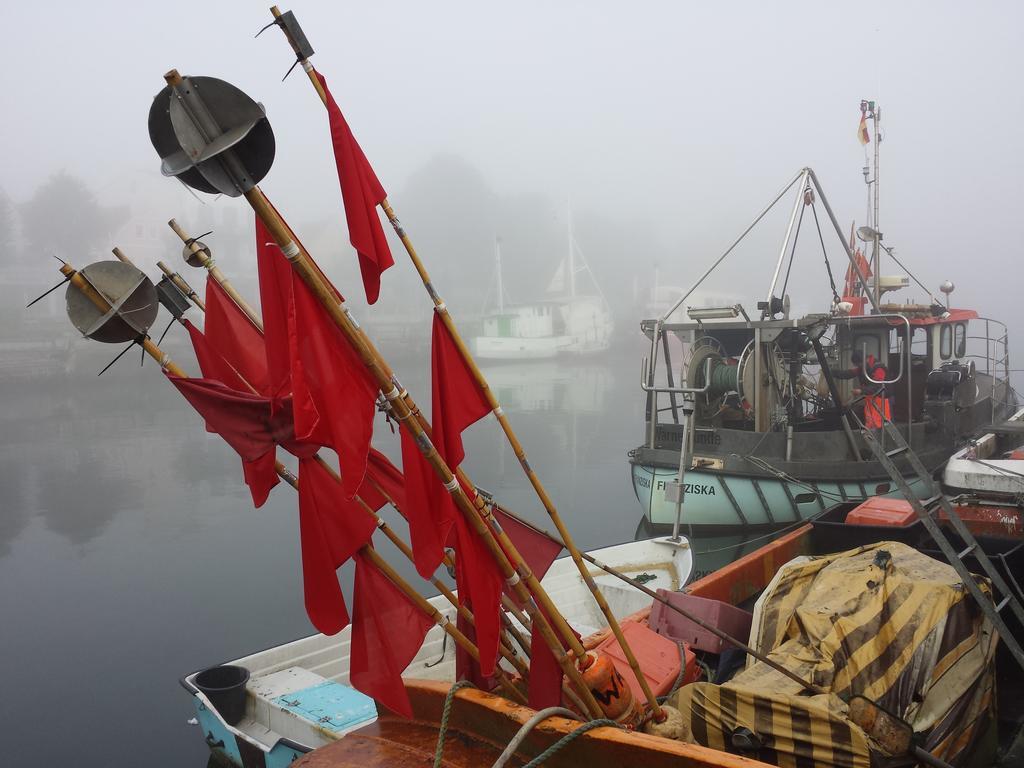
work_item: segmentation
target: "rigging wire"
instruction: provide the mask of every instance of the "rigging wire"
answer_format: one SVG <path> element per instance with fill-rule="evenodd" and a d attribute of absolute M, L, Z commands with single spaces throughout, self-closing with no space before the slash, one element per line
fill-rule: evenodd
<path fill-rule="evenodd" d="M 816 206 L 812 203 L 811 207 L 820 241 L 831 288 L 835 302 L 838 304 L 841 300 L 837 290 L 835 281 L 828 256 L 816 210 Z"/>
<path fill-rule="evenodd" d="M 906 267 L 902 263 L 895 255 L 892 249 L 886 246 L 880 244 L 881 246 L 895 263 L 909 275 L 914 282 L 926 292 L 933 303 L 942 304 L 921 281 Z"/>
<path fill-rule="evenodd" d="M 800 232 L 803 216 L 807 206 L 806 204 L 801 207 L 800 215 L 797 224 L 792 243 L 791 251 L 782 290 L 780 296 L 785 296 L 791 269 L 794 261 L 796 248 Z"/>

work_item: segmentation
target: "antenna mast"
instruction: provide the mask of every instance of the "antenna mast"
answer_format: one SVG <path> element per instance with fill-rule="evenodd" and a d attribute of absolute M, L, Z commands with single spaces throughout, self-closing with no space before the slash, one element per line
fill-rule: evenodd
<path fill-rule="evenodd" d="M 871 261 L 872 277 L 872 294 L 874 299 L 873 306 L 879 306 L 880 296 L 880 254 L 881 250 L 880 241 L 882 237 L 879 225 L 879 215 L 880 143 L 881 139 L 880 124 L 881 109 L 875 101 L 861 100 L 862 120 L 869 117 L 872 121 L 874 140 L 873 178 L 868 179 L 868 169 L 866 164 L 864 170 L 865 181 L 869 187 L 869 199 L 871 206 L 869 213 L 871 218 L 870 225 L 874 234 L 872 238 L 873 249 Z M 869 139 L 862 134 L 861 143 L 866 143 Z"/>

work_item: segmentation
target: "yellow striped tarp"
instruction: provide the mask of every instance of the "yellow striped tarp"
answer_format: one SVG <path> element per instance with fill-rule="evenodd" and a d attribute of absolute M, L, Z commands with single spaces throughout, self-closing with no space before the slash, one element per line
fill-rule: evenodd
<path fill-rule="evenodd" d="M 851 696 L 862 695 L 909 723 L 924 739 L 924 747 L 951 763 L 956 761 L 988 724 L 994 699 L 994 656 L 997 636 L 969 596 L 953 568 L 898 542 L 884 542 L 829 556 L 798 559 L 784 566 L 759 600 L 759 613 L 752 628 L 750 644 L 784 667 L 829 692 L 816 696 L 762 662 L 753 662 L 723 686 L 700 682 L 679 691 L 676 702 L 689 722 L 696 741 L 715 748 L 750 753 L 767 762 L 799 768 L 821 765 L 864 768 L 889 755 L 846 715 Z"/>

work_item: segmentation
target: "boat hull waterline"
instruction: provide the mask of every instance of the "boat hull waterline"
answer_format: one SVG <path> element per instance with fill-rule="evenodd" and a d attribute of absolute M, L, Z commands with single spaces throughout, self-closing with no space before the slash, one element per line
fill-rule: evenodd
<path fill-rule="evenodd" d="M 878 493 L 890 484 L 850 480 L 807 482 L 789 482 L 774 478 L 744 476 L 689 470 L 685 474 L 685 493 L 681 523 L 686 531 L 726 533 L 732 531 L 777 528 L 813 518 L 838 502 L 864 499 L 877 495 L 893 497 L 900 495 L 899 489 Z M 676 504 L 665 499 L 666 486 L 678 480 L 678 470 L 637 463 L 632 463 L 631 470 L 633 489 L 646 521 L 656 531 L 671 527 L 676 520 Z M 918 480 L 910 484 L 919 498 L 927 498 L 928 490 Z"/>

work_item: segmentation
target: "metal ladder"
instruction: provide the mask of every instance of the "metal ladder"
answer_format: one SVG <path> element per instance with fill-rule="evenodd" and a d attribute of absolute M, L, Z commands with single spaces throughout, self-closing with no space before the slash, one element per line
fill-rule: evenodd
<path fill-rule="evenodd" d="M 1024 608 L 962 520 L 916 454 L 893 423 L 886 419 L 881 430 L 867 429 L 852 412 L 867 445 L 911 505 L 929 533 L 962 580 L 964 585 L 996 630 L 1019 665 L 1024 669 L 1024 652 L 1018 639 L 1012 635 L 1000 613 L 1008 605 L 1019 622 L 1024 626 Z M 972 553 L 1002 598 L 997 604 L 987 597 L 971 574 L 963 559 Z M 918 498 L 893 459 L 901 455 L 905 457 L 930 494 L 929 498 L 922 500 Z M 967 546 L 958 552 L 942 530 L 936 515 L 937 510 L 943 512 L 953 528 Z M 887 449 L 876 433 L 891 446 Z"/>

